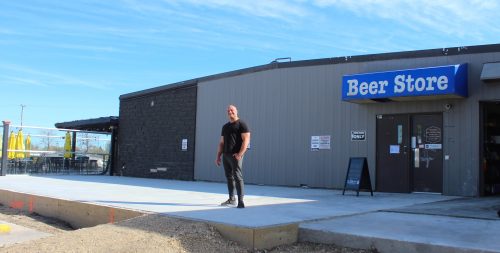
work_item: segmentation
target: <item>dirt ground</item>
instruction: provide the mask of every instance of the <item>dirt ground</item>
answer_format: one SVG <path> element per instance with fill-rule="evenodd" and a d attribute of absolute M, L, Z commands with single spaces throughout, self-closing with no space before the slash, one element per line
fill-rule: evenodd
<path fill-rule="evenodd" d="M 357 253 L 374 252 L 372 251 L 360 250 L 338 247 L 334 245 L 329 245 L 309 243 L 299 243 L 278 247 L 268 250 L 254 250 L 245 248 L 234 242 L 225 239 L 212 227 L 204 223 L 173 218 L 162 215 L 146 215 L 117 223 L 100 225 L 93 227 L 74 230 L 65 222 L 21 211 L 0 205 L 0 220 L 52 234 L 52 236 L 40 239 L 3 247 L 0 247 L 0 252 L 49 252 L 53 253 L 66 252 L 196 252 L 268 252 L 272 253 L 285 252 L 318 252 Z"/>

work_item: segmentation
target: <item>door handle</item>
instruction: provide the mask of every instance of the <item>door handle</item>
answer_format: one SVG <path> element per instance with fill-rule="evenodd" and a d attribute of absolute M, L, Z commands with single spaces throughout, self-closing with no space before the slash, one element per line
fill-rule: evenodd
<path fill-rule="evenodd" d="M 419 152 L 420 150 L 419 148 L 415 148 L 413 149 L 414 153 L 414 166 L 415 168 L 419 168 L 420 162 L 420 156 Z"/>

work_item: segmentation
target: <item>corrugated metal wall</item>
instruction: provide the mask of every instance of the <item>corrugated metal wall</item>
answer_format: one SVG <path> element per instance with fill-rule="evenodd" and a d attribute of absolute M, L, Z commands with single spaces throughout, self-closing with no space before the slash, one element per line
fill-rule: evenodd
<path fill-rule="evenodd" d="M 223 169 L 214 165 L 217 145 L 222 125 L 227 122 L 226 111 L 227 104 L 236 104 L 239 110 L 240 117 L 249 123 L 252 133 L 251 148 L 244 160 L 244 175 L 246 183 L 295 186 L 306 184 L 312 187 L 343 188 L 348 159 L 352 156 L 367 156 L 372 180 L 375 179 L 375 119 L 378 114 L 418 113 L 427 112 L 443 112 L 444 137 L 443 150 L 445 155 L 450 155 L 450 160 L 444 161 L 444 194 L 449 195 L 474 196 L 478 195 L 479 161 L 479 100 L 500 100 L 500 85 L 482 83 L 479 78 L 483 62 L 500 61 L 500 53 L 488 53 L 435 57 L 312 66 L 268 70 L 199 83 L 198 92 L 195 163 L 195 180 L 224 181 Z M 357 104 L 341 101 L 341 84 L 343 75 L 361 73 L 419 68 L 454 64 L 469 63 L 469 98 L 425 101 L 380 103 L 376 104 Z M 310 148 L 310 139 L 312 135 L 331 135 L 331 149 L 312 152 Z M 350 130 L 366 130 L 367 140 L 363 142 L 351 142 L 350 137 Z M 452 109 L 448 111 L 444 108 L 445 103 L 453 104 Z"/>

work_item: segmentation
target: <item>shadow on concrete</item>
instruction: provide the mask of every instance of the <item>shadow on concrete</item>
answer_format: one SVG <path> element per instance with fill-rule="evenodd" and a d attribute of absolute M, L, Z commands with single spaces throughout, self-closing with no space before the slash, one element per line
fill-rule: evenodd
<path fill-rule="evenodd" d="M 496 214 L 500 209 L 500 196 L 490 196 L 492 197 L 470 198 L 463 198 L 429 203 L 417 204 L 401 208 L 397 208 L 388 210 L 386 211 L 401 213 L 434 215 L 455 217 L 462 218 L 484 219 L 491 220 L 500 220 L 500 217 Z"/>

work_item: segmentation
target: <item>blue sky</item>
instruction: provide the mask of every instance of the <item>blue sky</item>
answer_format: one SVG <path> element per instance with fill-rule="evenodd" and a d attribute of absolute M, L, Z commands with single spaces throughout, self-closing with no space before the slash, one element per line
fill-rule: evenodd
<path fill-rule="evenodd" d="M 120 95 L 162 85 L 204 76 L 268 63 L 278 57 L 290 57 L 294 60 L 300 60 L 436 48 L 500 43 L 500 1 L 479 0 L 465 1 L 423 0 L 419 1 L 345 0 L 248 0 L 183 0 L 74 0 L 68 1 L 0 0 L 0 120 L 10 119 L 15 126 L 20 124 L 21 103 L 25 105 L 23 125 L 53 127 L 53 123 L 106 116 L 118 115 Z"/>

